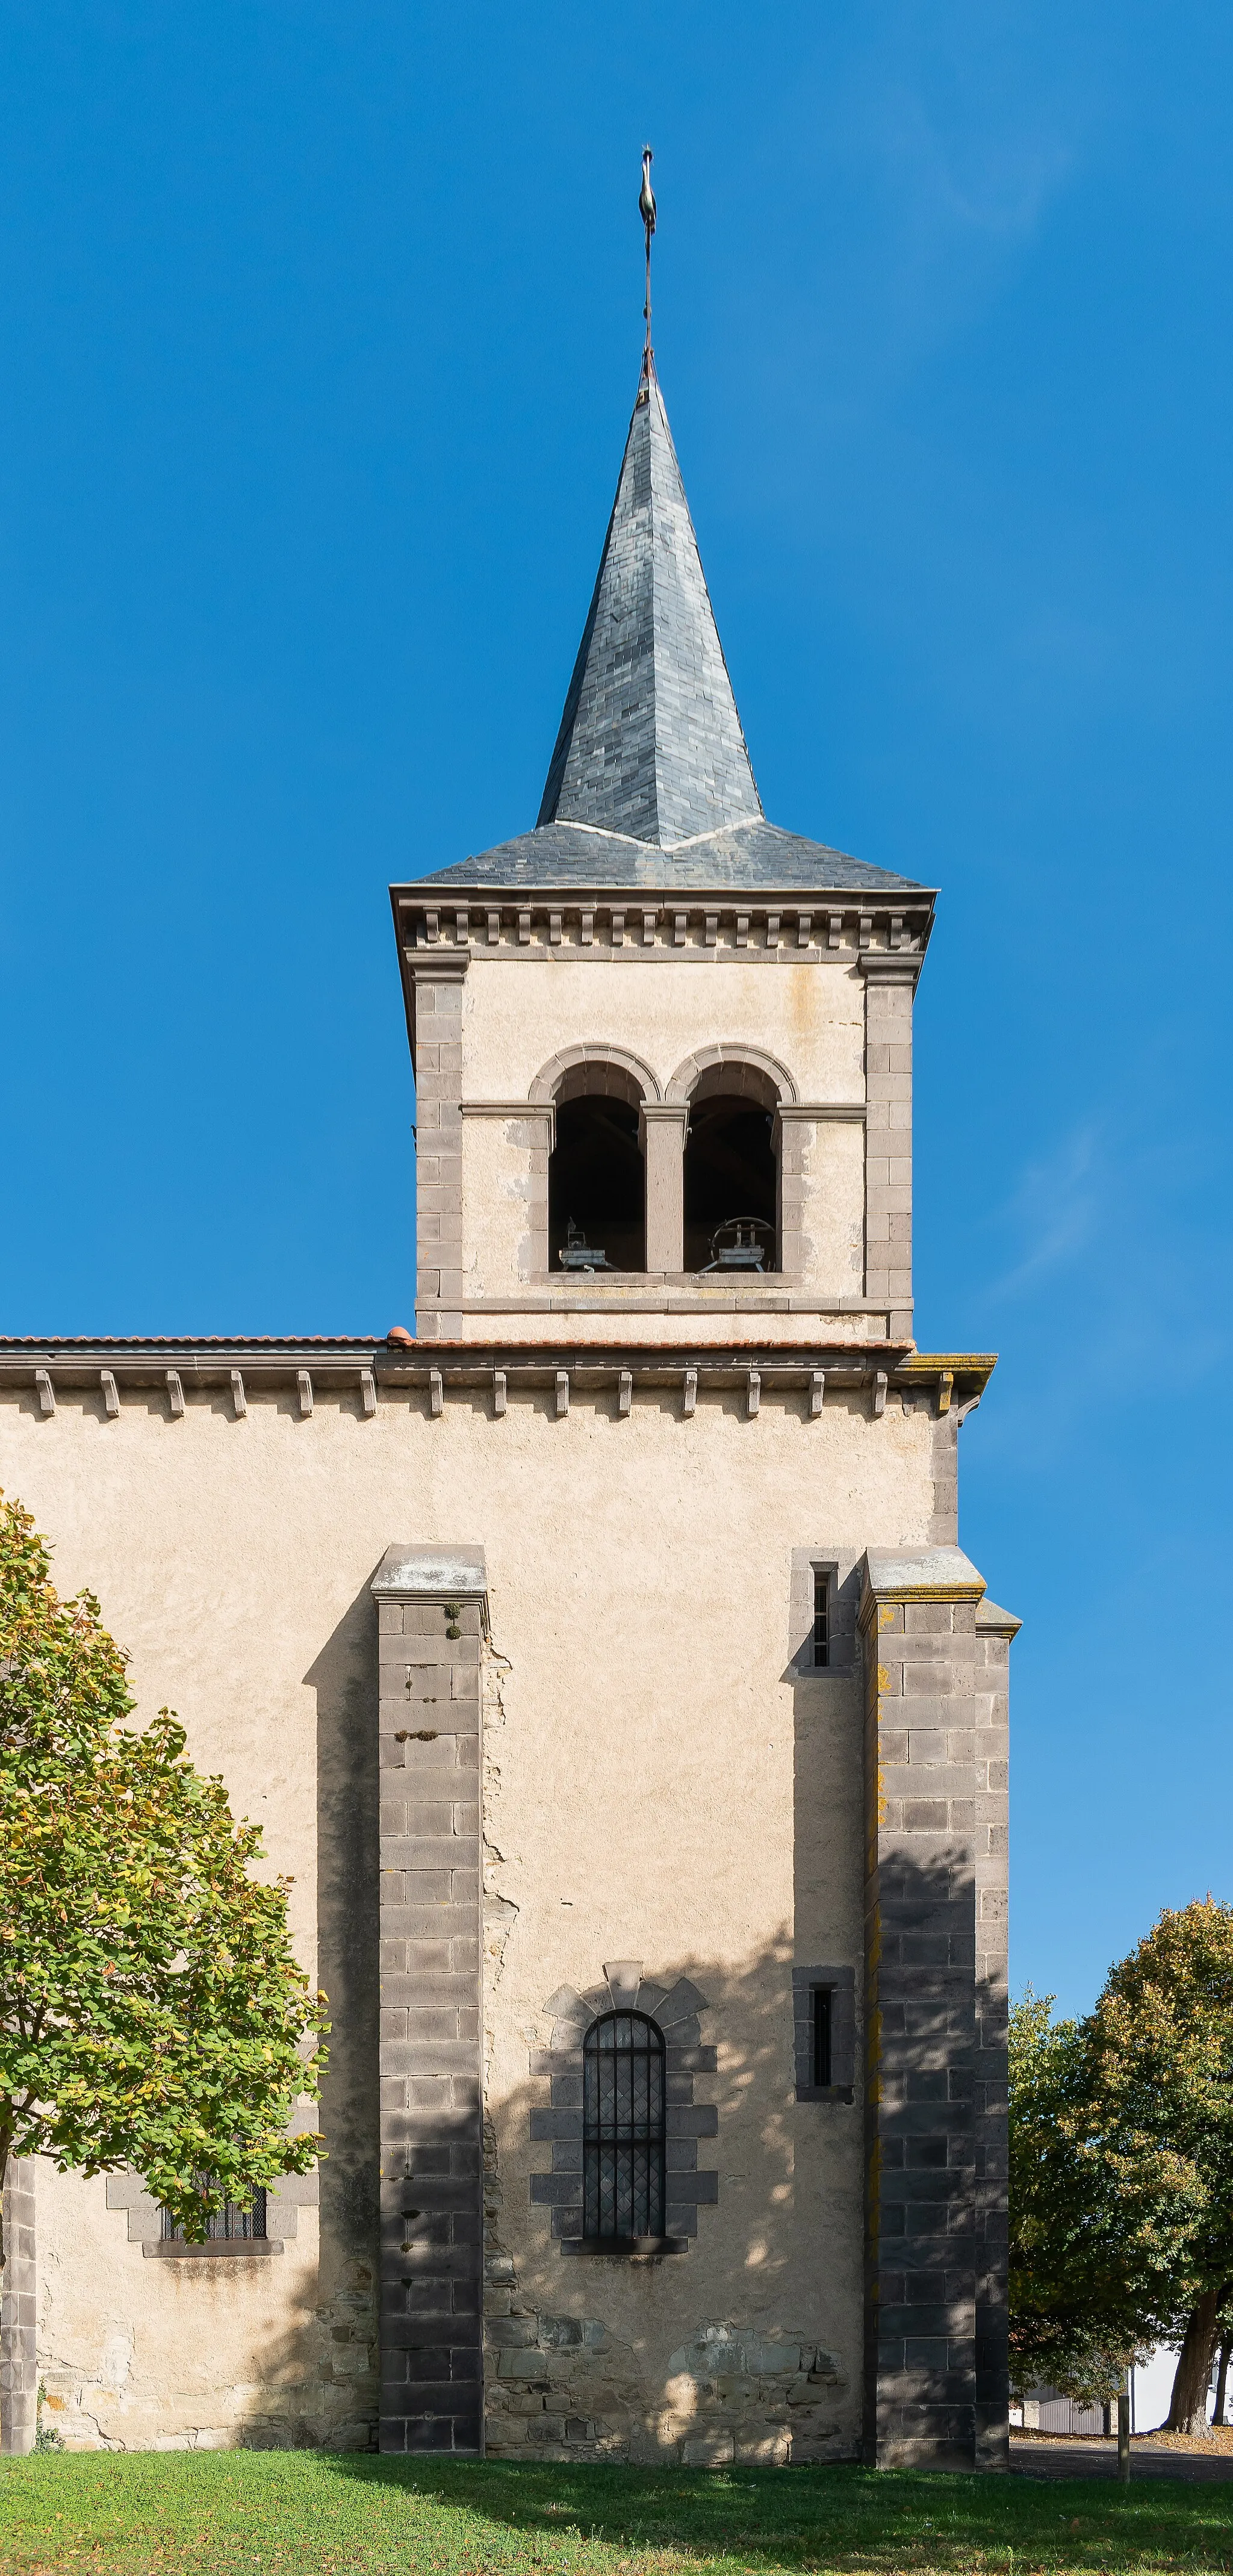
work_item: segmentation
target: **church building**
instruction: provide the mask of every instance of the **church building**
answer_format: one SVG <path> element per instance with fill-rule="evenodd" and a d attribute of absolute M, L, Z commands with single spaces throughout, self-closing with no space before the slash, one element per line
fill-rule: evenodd
<path fill-rule="evenodd" d="M 179 2242 L 136 2174 L 85 2180 L 27 2161 L 10 2196 L 3 2353 L 4 2446 L 29 2448 L 37 2409 L 70 2448 L 318 2446 L 538 2460 L 1006 2466 L 1006 1669 L 1015 1628 L 957 1542 L 958 1433 L 990 1379 L 990 1356 L 915 1347 L 911 1271 L 913 1000 L 934 924 L 935 890 L 774 825 L 763 815 L 648 341 L 616 495 L 536 824 L 494 849 L 390 889 L 417 1096 L 417 1330 L 351 1338 L 0 1342 L 0 1484 L 35 1513 L 62 1594 L 89 1585 L 131 1662 L 141 1712 L 177 1709 L 194 1759 L 263 1830 L 269 1870 L 288 1874 L 295 1948 L 333 2021 L 318 2171 L 223 2217 L 205 2248 Z M 390 1138 L 387 1187 L 412 1186 L 400 1141 Z"/>

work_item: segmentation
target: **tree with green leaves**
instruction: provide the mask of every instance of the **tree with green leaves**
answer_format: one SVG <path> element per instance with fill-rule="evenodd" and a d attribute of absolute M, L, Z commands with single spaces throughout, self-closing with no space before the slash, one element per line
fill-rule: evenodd
<path fill-rule="evenodd" d="M 97 1600 L 87 1592 L 62 1602 L 51 1580 L 48 1548 L 25 1509 L 0 1495 L 0 2229 L 8 2159 L 37 2153 L 88 2176 L 124 2167 L 137 2171 L 191 2242 L 206 2237 L 208 2217 L 228 2200 L 244 2205 L 281 2174 L 306 2172 L 322 2147 L 318 2135 L 289 2129 L 299 2096 L 315 2097 L 323 2063 L 324 1997 L 312 1993 L 291 1952 L 285 1880 L 265 1885 L 250 1874 L 262 1851 L 257 1828 L 233 1820 L 222 1779 L 201 1777 L 186 1756 L 184 1731 L 166 1708 L 140 1732 L 125 1725 L 135 1708 L 123 1654 L 102 1625 Z"/>
<path fill-rule="evenodd" d="M 1167 2299 L 1158 2308 L 1165 2339 L 1181 2344 L 1168 2419 L 1170 2430 L 1202 2431 L 1212 2364 L 1233 2300 L 1233 1908 L 1209 1896 L 1179 1909 L 1167 1909 L 1132 1953 L 1112 1970 L 1087 2027 L 1091 2093 L 1106 2157 L 1112 2170 L 1136 2176 L 1136 2187 L 1173 2206 L 1181 2223 Z"/>
<path fill-rule="evenodd" d="M 1210 1898 L 1165 1912 L 1134 1952 L 1112 1969 L 1093 2012 L 1082 2021 L 1051 2022 L 1049 2000 L 1028 1995 L 1012 2012 L 1010 2062 L 1010 2302 L 1012 2366 L 1020 2388 L 1039 2378 L 1079 2397 L 1109 2395 L 1133 2354 L 1163 2342 L 1180 2346 L 1168 2421 L 1171 2430 L 1203 2430 L 1213 2355 L 1233 2323 L 1233 1909 Z"/>
<path fill-rule="evenodd" d="M 1179 2211 L 1166 2199 L 1162 2204 L 1152 2177 L 1122 2172 L 1107 2153 L 1093 2099 L 1091 2054 L 1086 2026 L 1074 2020 L 1052 2021 L 1052 1998 L 1037 1998 L 1030 1989 L 1009 2016 L 1009 2296 L 1012 2381 L 1021 2392 L 1042 2381 L 1085 2403 L 1102 2401 L 1116 2394 L 1129 2361 L 1155 2339 L 1179 2243 Z"/>

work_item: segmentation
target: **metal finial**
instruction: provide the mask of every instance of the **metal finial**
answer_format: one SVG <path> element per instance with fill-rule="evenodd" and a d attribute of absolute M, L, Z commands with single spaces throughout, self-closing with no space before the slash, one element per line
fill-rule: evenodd
<path fill-rule="evenodd" d="M 653 151 L 649 145 L 643 148 L 641 188 L 638 203 L 645 230 L 646 270 L 646 292 L 644 315 L 646 325 L 643 364 L 644 373 L 649 377 L 653 361 L 651 338 L 651 241 L 656 228 L 656 203 L 650 176 Z"/>

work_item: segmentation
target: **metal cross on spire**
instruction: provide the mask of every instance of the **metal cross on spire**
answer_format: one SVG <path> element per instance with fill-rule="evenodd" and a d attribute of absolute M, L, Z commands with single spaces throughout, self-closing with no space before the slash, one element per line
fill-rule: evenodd
<path fill-rule="evenodd" d="M 650 176 L 650 170 L 653 157 L 652 148 L 648 145 L 642 151 L 642 179 L 638 204 L 645 231 L 646 267 L 646 291 L 644 314 L 646 324 L 643 363 L 644 374 L 649 378 L 653 363 L 651 335 L 651 241 L 656 228 L 656 203 Z"/>

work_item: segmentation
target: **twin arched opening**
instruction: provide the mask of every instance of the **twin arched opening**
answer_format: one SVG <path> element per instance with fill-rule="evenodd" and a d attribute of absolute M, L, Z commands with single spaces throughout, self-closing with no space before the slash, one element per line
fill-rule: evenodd
<path fill-rule="evenodd" d="M 548 1255 L 550 1272 L 771 1272 L 781 1267 L 779 1107 L 795 1097 L 790 1077 L 773 1060 L 714 1048 L 682 1065 L 663 1097 L 650 1070 L 633 1057 L 583 1052 L 547 1071 L 534 1090 L 555 1104 L 555 1137 L 548 1172 Z"/>

